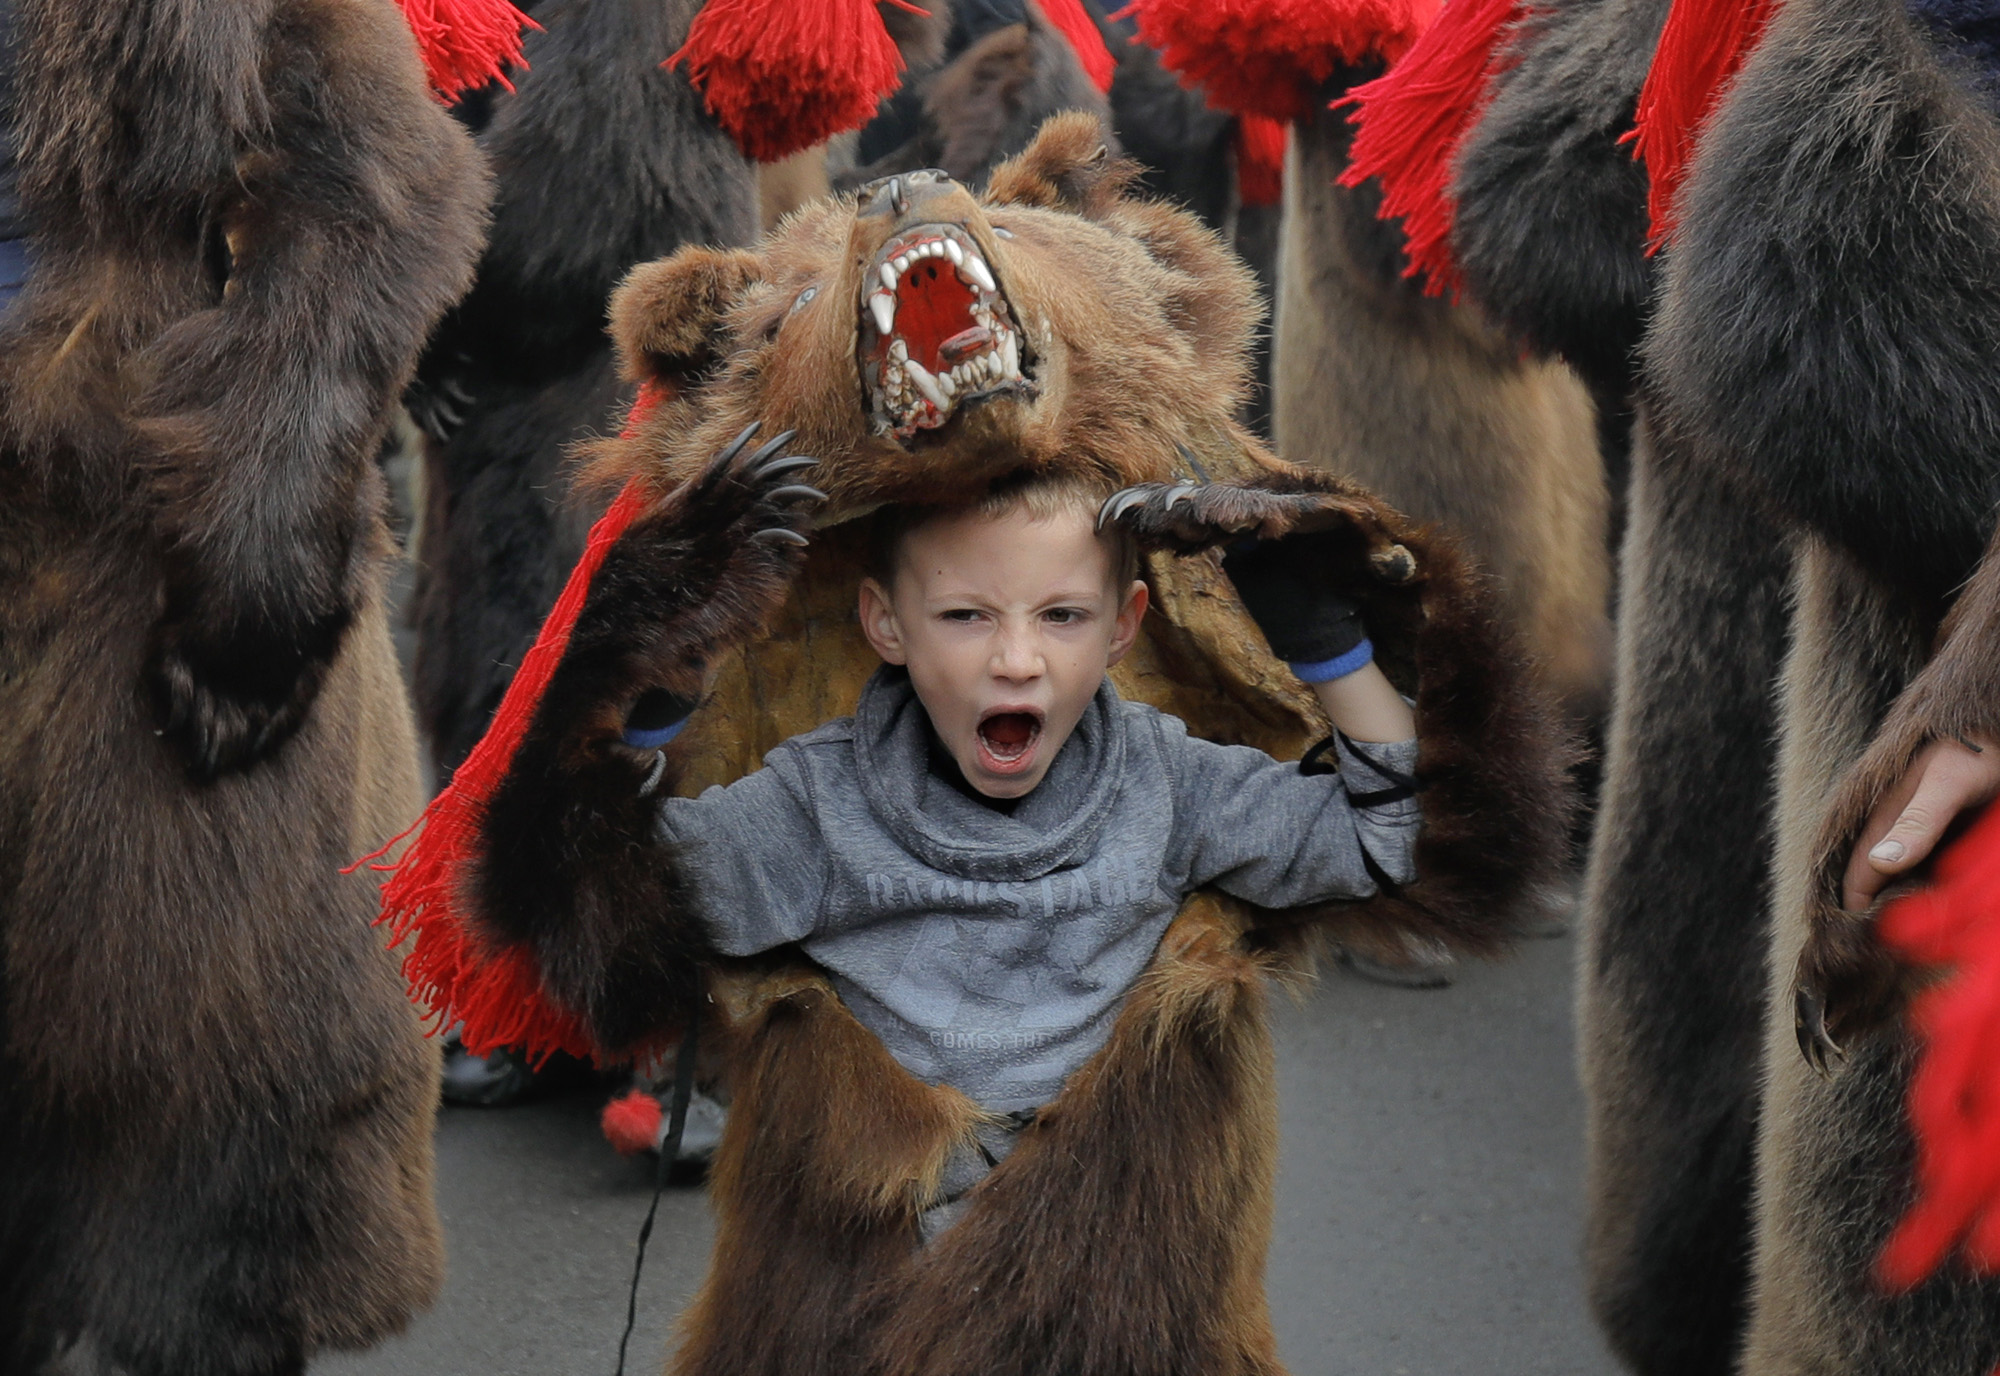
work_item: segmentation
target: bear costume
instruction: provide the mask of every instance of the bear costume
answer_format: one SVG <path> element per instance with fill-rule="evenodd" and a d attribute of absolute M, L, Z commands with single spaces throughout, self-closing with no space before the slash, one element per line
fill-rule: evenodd
<path fill-rule="evenodd" d="M 1415 527 L 1355 488 L 1275 460 L 1236 421 L 1255 310 L 1248 274 L 1188 212 L 1130 199 L 1095 118 L 1063 115 L 976 198 L 941 172 L 914 172 L 808 208 L 749 252 L 689 250 L 635 272 L 613 302 L 620 353 L 656 404 L 621 439 L 597 444 L 587 481 L 624 486 L 498 719 L 398 864 L 384 902 L 397 930 L 415 933 L 412 980 L 467 1036 L 613 1053 L 659 1045 L 698 1008 L 724 1041 L 733 1106 L 710 1180 L 718 1221 L 714 1264 L 683 1325 L 677 1373 L 794 1372 L 1278 1372 L 1262 1287 L 1276 1136 L 1266 985 L 1300 964 L 1315 929 L 1395 940 L 1412 931 L 1469 951 L 1492 951 L 1559 868 L 1567 817 L 1562 737 L 1476 575 L 1446 538 Z M 1424 817 L 1415 882 L 1361 902 L 1270 914 L 1204 891 L 1183 906 L 1098 1050 L 1028 1125 L 949 1230 L 926 1246 L 920 1229 L 949 1159 L 985 1122 L 971 1099 L 908 1074 L 841 1003 L 824 973 L 794 954 L 732 961 L 714 950 L 682 895 L 687 872 L 653 837 L 653 787 L 684 795 L 741 777 L 777 742 L 847 713 L 876 665 L 852 611 L 875 506 L 965 498 L 1020 472 L 1090 476 L 1107 488 L 1201 476 L 1230 485 L 1237 516 L 1273 536 L 1298 527 L 1331 530 L 1387 672 L 1415 695 Z M 1213 542 L 1212 531 L 1177 529 L 1168 505 L 1143 566 L 1157 608 L 1113 678 L 1122 694 L 1174 711 L 1202 735 L 1292 758 L 1327 730 L 1315 704 L 1264 647 L 1212 554 L 1168 555 Z M 809 547 L 765 538 L 784 517 L 752 483 L 695 502 L 684 489 L 752 421 L 819 461 L 810 478 L 829 495 Z M 976 317 L 989 323 L 992 361 L 950 393 L 887 368 Z M 618 743 L 633 701 L 658 690 L 701 702 L 653 765 Z M 907 252 L 949 240 L 957 255 Z"/>
<path fill-rule="evenodd" d="M 2000 1352 L 1993 1286 L 1952 1270 L 1907 1295 L 1884 1291 L 1873 1263 L 1909 1195 L 1911 1146 L 1902 1108 L 1911 1050 L 1879 955 L 1838 907 L 1838 877 L 1869 808 L 1930 732 L 1990 729 L 1994 700 L 1979 668 L 1983 566 L 1997 488 L 1991 362 L 2000 322 L 2000 149 L 1976 6 L 1936 12 L 1887 0 L 1794 0 L 1779 11 L 1704 127 L 1666 251 L 1647 261 L 1646 182 L 1614 142 L 1630 122 L 1668 7 L 1653 0 L 1603 0 L 1531 22 L 1457 168 L 1455 249 L 1474 293 L 1527 336 L 1607 378 L 1634 361 L 1639 419 L 1606 800 L 1586 888 L 1585 1081 L 1591 1109 L 1591 1295 L 1616 1351 L 1636 1372 L 1989 1372 Z M 1846 1068 L 1823 1079 L 1799 1052 L 1833 1069 L 1829 1028 L 1846 1041 Z M 1948 656 L 1912 680 L 1944 623 Z"/>
<path fill-rule="evenodd" d="M 438 1064 L 375 930 L 376 883 L 341 869 L 421 806 L 413 731 L 388 632 L 383 590 L 392 553 L 377 453 L 426 331 L 470 281 L 488 188 L 474 149 L 428 91 L 410 29 L 391 0 L 110 1 L 84 6 L 25 0 L 14 7 L 20 194 L 36 228 L 34 272 L 0 332 L 0 1181 L 0 1369 L 262 1376 L 300 1372 L 315 1349 L 364 1345 L 399 1327 L 437 1292 L 443 1263 L 430 1183 Z"/>

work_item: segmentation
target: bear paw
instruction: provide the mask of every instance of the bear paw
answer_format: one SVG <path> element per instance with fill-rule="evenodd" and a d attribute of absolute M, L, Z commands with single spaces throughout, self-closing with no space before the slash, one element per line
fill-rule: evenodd
<path fill-rule="evenodd" d="M 1114 493 L 1099 510 L 1099 529 L 1114 522 L 1125 527 L 1145 546 L 1190 554 L 1243 539 L 1275 540 L 1296 534 L 1344 534 L 1363 548 L 1370 573 L 1382 582 L 1396 586 L 1413 582 L 1418 572 L 1416 557 L 1387 529 L 1387 511 L 1363 496 L 1317 491 L 1277 491 L 1266 487 L 1186 481 L 1142 484 Z"/>

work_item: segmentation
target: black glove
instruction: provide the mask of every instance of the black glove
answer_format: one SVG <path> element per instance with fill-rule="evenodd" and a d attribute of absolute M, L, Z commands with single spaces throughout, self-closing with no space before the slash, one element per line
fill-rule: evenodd
<path fill-rule="evenodd" d="M 696 700 L 661 689 L 650 689 L 640 695 L 627 718 L 623 734 L 623 743 L 637 749 L 659 749 L 673 739 L 698 704 Z"/>
<path fill-rule="evenodd" d="M 1367 664 L 1369 656 L 1358 653 L 1368 640 L 1357 605 L 1337 590 L 1330 536 L 1313 532 L 1271 541 L 1245 541 L 1229 547 L 1222 562 L 1244 605 L 1263 632 L 1274 654 L 1299 669 L 1342 663 L 1346 668 L 1317 678 L 1301 673 L 1309 681 L 1324 681 Z"/>

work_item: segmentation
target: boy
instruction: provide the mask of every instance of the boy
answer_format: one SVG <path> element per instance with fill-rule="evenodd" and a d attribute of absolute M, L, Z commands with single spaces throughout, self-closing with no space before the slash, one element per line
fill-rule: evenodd
<path fill-rule="evenodd" d="M 675 850 L 709 938 L 723 954 L 744 957 L 794 943 L 830 976 L 842 1002 L 912 1076 L 958 1089 L 999 1119 L 953 1161 L 941 1198 L 923 1217 L 927 1237 L 949 1222 L 964 1191 L 1006 1154 L 1013 1135 L 1105 1041 L 1114 1015 L 1189 891 L 1208 885 L 1269 909 L 1370 896 L 1376 872 L 1407 883 L 1419 812 L 1406 784 L 1416 756 L 1412 714 L 1373 661 L 1354 609 L 1310 576 L 1310 536 L 1231 554 L 1239 587 L 1342 734 L 1338 774 L 1308 775 L 1254 750 L 1192 739 L 1178 720 L 1119 698 L 1105 676 L 1135 641 L 1148 600 L 1131 535 L 1114 521 L 1098 528 L 1099 496 L 1074 480 L 1007 487 L 971 509 L 885 513 L 872 573 L 859 588 L 860 626 L 885 665 L 864 692 L 855 715 L 779 745 L 752 776 L 660 805 L 658 837 Z M 665 743 L 678 728 L 655 711 L 626 741 L 642 749 Z"/>
<path fill-rule="evenodd" d="M 384 897 L 394 933 L 419 933 L 408 971 L 419 994 L 492 1042 L 620 1050 L 652 1046 L 696 1005 L 722 1035 L 731 1112 L 709 1181 L 717 1234 L 709 1276 L 680 1324 L 679 1376 L 1005 1376 L 1270 1375 L 1280 1371 L 1262 1290 L 1276 1149 L 1276 1095 L 1264 986 L 1315 921 L 1492 951 L 1560 832 L 1559 754 L 1477 576 L 1448 544 L 1332 479 L 1276 467 L 1255 484 L 1131 487 L 1108 502 L 1078 479 L 1017 481 L 968 508 L 886 511 L 859 601 L 861 630 L 884 661 L 849 717 L 780 743 L 761 770 L 692 799 L 668 797 L 691 757 L 676 737 L 713 664 L 753 645 L 794 594 L 814 491 L 777 440 L 745 458 L 750 429 L 667 499 L 620 497 L 552 618 L 493 729 L 437 805 Z M 1337 776 L 1189 737 L 1178 719 L 1119 699 L 1104 674 L 1134 642 L 1148 594 L 1135 577 L 1134 541 L 1193 551 L 1234 539 L 1224 566 L 1276 652 L 1314 683 L 1336 725 Z M 1371 660 L 1348 587 L 1365 595 L 1387 643 L 1419 667 L 1426 775 L 1420 845 L 1412 714 Z M 852 526 L 825 538 L 852 549 Z"/>

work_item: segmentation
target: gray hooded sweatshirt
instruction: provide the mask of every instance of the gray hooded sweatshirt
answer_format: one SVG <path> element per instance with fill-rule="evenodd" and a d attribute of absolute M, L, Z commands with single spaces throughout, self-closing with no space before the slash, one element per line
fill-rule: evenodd
<path fill-rule="evenodd" d="M 929 720 L 902 670 L 883 669 L 865 687 L 855 714 L 784 742 L 766 755 L 764 768 L 730 785 L 663 802 L 657 830 L 682 861 L 709 937 L 722 953 L 746 956 L 793 942 L 829 973 L 840 998 L 908 1071 L 930 1083 L 954 1086 L 996 1114 L 1031 1112 L 1057 1095 L 1067 1077 L 1105 1043 L 1121 1000 L 1144 971 L 1185 895 L 1205 885 L 1273 910 L 1374 894 L 1363 850 L 1392 881 L 1408 882 L 1419 817 L 1414 799 L 1357 809 L 1348 798 L 1393 786 L 1341 743 L 1338 775 L 1308 775 L 1257 750 L 1191 738 L 1179 719 L 1119 698 L 1107 679 L 1041 783 L 1009 813 L 978 802 L 938 770 Z M 1366 748 L 1383 765 L 1408 774 L 1417 751 L 1414 741 Z"/>

